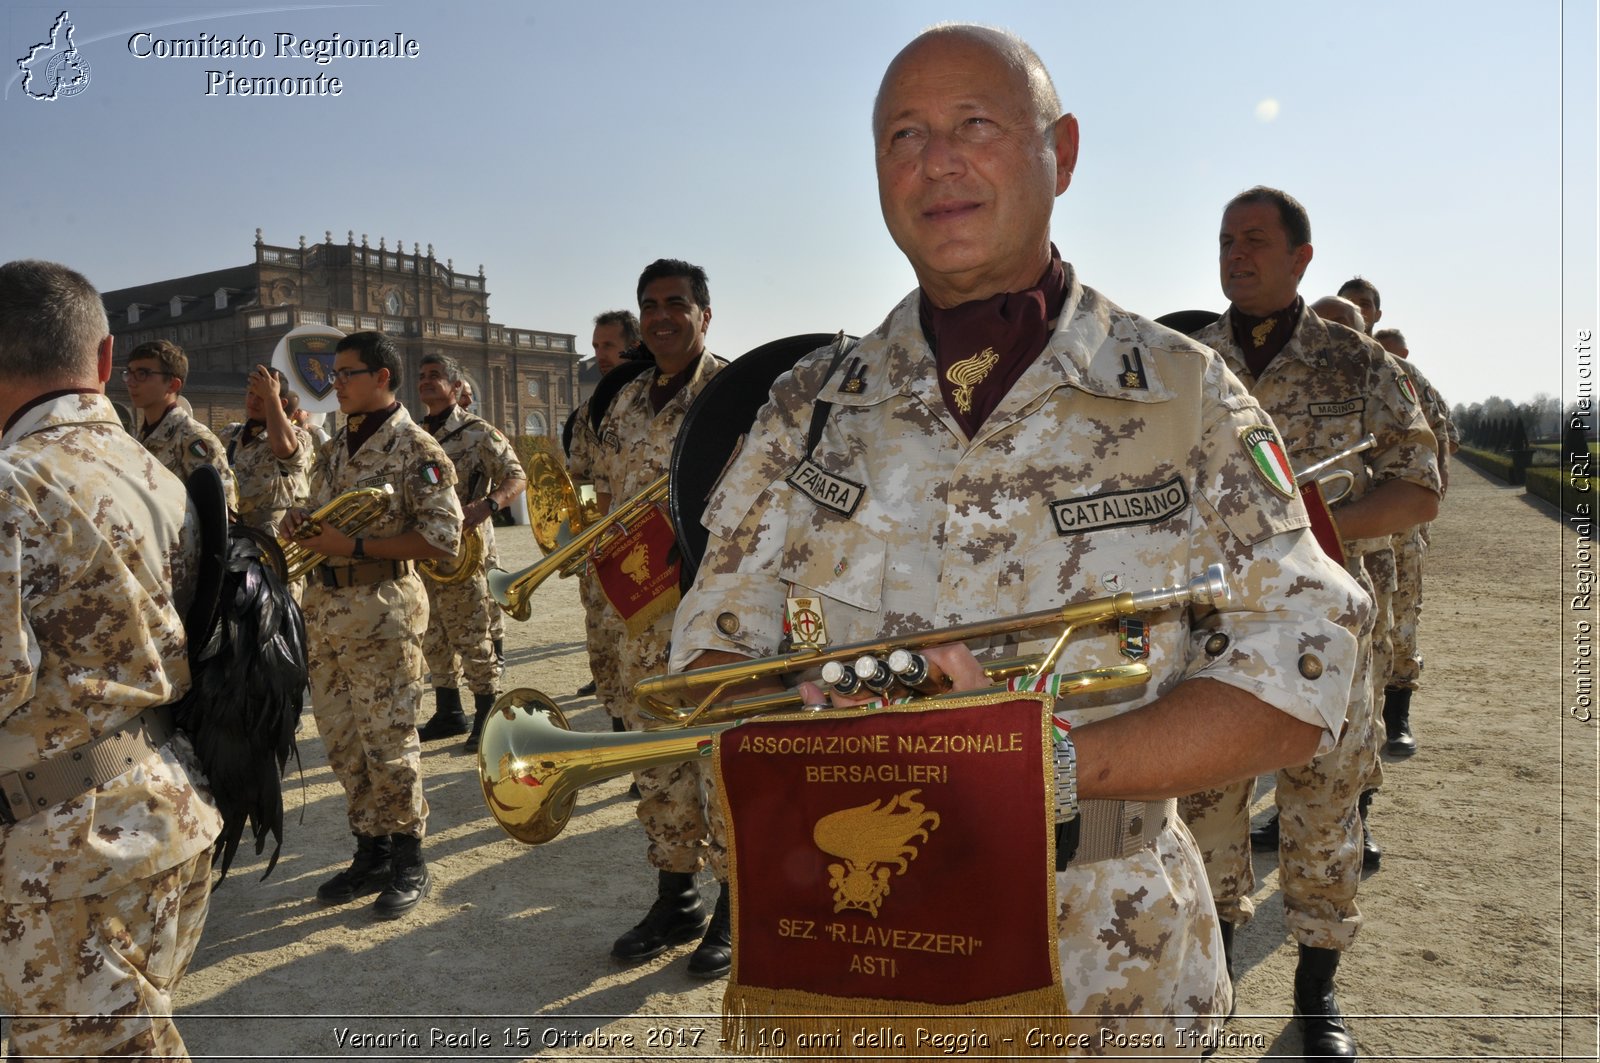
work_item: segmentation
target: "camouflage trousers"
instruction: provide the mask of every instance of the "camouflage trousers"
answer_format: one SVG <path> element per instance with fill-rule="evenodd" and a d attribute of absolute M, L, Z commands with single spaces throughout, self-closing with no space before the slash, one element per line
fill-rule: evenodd
<path fill-rule="evenodd" d="M 1286 925 L 1300 945 L 1344 950 L 1353 942 L 1363 919 L 1355 902 L 1362 866 L 1362 839 L 1358 803 L 1361 791 L 1372 788 L 1378 730 L 1367 670 L 1358 667 L 1344 730 L 1333 749 L 1307 764 L 1278 770 L 1275 779 L 1280 838 L 1280 878 Z M 1197 841 L 1219 918 L 1238 927 L 1248 922 L 1256 910 L 1251 894 L 1255 885 L 1249 839 L 1249 812 L 1255 780 L 1251 779 L 1180 798 L 1178 811 Z"/>
<path fill-rule="evenodd" d="M 188 1061 L 189 1053 L 171 1017 L 171 995 L 188 966 L 202 935 L 210 888 L 210 850 L 205 850 L 179 865 L 107 895 L 62 899 L 39 905 L 0 904 L 0 1012 L 11 1014 L 10 1057 L 15 1062 L 47 1057 L 62 1059 L 107 1056 Z"/>
<path fill-rule="evenodd" d="M 622 684 L 619 646 L 626 633 L 619 616 L 607 600 L 591 570 L 587 568 L 580 576 L 580 595 L 585 611 L 586 642 L 591 671 L 596 685 L 596 696 L 613 719 L 623 718 L 630 691 Z"/>
<path fill-rule="evenodd" d="M 1147 848 L 1126 857 L 1072 867 L 1057 873 L 1059 961 L 1074 1034 L 1087 1034 L 1088 1044 L 1073 1055 L 1198 1057 L 1205 1045 L 1199 1038 L 1215 1038 L 1231 1008 L 1232 987 L 1226 971 L 1216 912 L 1208 898 L 1207 883 L 1195 842 L 1181 821 L 1176 821 Z"/>
<path fill-rule="evenodd" d="M 709 757 L 636 772 L 634 776 L 642 795 L 636 812 L 649 839 L 647 861 L 658 870 L 694 873 L 709 862 L 717 881 L 726 881 L 727 824 L 715 789 Z M 627 637 L 620 643 L 622 682 L 629 693 L 624 702 L 624 720 L 630 730 L 642 729 L 650 718 L 642 712 L 630 692 L 639 679 L 667 671 L 667 642 L 672 622 L 669 615 L 639 637 Z"/>
<path fill-rule="evenodd" d="M 1422 602 L 1422 585 L 1424 558 L 1427 547 L 1427 524 L 1412 529 L 1406 536 L 1396 536 L 1396 586 L 1392 601 L 1393 620 L 1392 649 L 1392 667 L 1388 685 L 1416 689 L 1424 666 L 1417 640 Z"/>
<path fill-rule="evenodd" d="M 333 772 L 345 790 L 351 832 L 372 837 L 397 833 L 423 836 L 428 808 L 423 792 L 420 743 L 415 726 L 423 689 L 420 639 L 346 639 L 313 632 L 311 649 L 313 714 Z"/>
<path fill-rule="evenodd" d="M 467 686 L 473 694 L 496 694 L 501 668 L 492 648 L 492 617 L 501 611 L 490 597 L 485 576 L 481 573 L 459 583 L 447 584 L 424 578 L 423 583 L 429 603 L 429 622 L 423 641 L 423 650 L 432 685 L 436 687 L 460 687 L 463 675 Z"/>

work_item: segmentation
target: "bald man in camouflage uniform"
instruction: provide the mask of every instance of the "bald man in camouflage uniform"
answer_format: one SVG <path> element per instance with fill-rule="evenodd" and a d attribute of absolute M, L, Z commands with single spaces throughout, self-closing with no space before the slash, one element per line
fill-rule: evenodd
<path fill-rule="evenodd" d="M 251 373 L 247 387 L 245 421 L 228 426 L 226 456 L 239 486 L 239 522 L 274 537 L 288 509 L 304 502 L 308 492 L 308 475 L 315 458 L 316 447 L 309 432 L 292 422 L 287 411 L 288 399 L 282 372 L 258 365 Z M 296 594 L 303 585 L 296 580 Z"/>
<path fill-rule="evenodd" d="M 1268 418 L 1208 350 L 1119 307 L 1081 283 L 1048 243 L 1050 206 L 1070 181 L 1079 135 L 1033 52 L 1014 37 L 971 26 L 933 29 L 901 52 L 885 76 L 874 116 L 882 213 L 921 284 L 830 373 L 833 351 L 816 352 L 774 385 L 771 401 L 714 493 L 704 518 L 710 543 L 672 635 L 674 669 L 776 652 L 788 587 L 819 595 L 831 644 L 916 633 L 1185 580 L 1222 563 L 1239 601 L 1226 612 L 1169 608 L 1146 616 L 1148 684 L 1055 705 L 1068 720 L 1084 820 L 1133 816 L 1149 830 L 1080 852 L 1057 877 L 1059 954 L 1069 1014 L 1084 1017 L 1082 1055 L 1119 1052 L 1094 1026 L 1148 1046 L 1120 1051 L 1197 1056 L 1229 1011 L 1231 992 L 1201 859 L 1171 800 L 1206 779 L 1220 784 L 1331 746 L 1344 716 L 1365 602 L 1355 584 L 1316 549 L 1303 507 L 1258 463 L 1276 438 Z M 1102 629 L 1078 631 L 1056 667 L 1063 672 L 1122 663 L 1137 647 Z M 985 209 L 962 221 L 929 214 L 922 197 L 950 196 L 977 166 L 987 174 Z M 949 372 L 1004 345 L 1014 381 L 963 391 Z M 816 446 L 806 449 L 814 399 L 831 405 Z M 963 686 L 982 685 L 965 648 L 953 647 L 953 663 L 968 669 Z M 982 656 L 1043 649 L 1033 643 L 984 647 Z M 993 128 L 966 123 L 974 97 Z M 1007 323 L 1020 317 L 1037 329 L 1018 339 Z"/>
<path fill-rule="evenodd" d="M 200 534 L 183 485 L 125 432 L 101 388 L 110 373 L 112 344 L 99 296 L 82 276 L 52 263 L 15 262 L 0 267 L 0 668 L 0 1014 L 10 1015 L 11 1058 L 190 1058 L 171 1017 L 173 993 L 198 944 L 207 908 L 211 845 L 222 827 L 186 737 L 172 733 L 169 707 L 191 684 L 183 617 L 194 591 Z M 75 756 L 69 779 L 51 780 L 52 771 Z M 84 788 L 81 764 L 87 761 L 95 782 Z"/>
<path fill-rule="evenodd" d="M 309 507 L 314 510 L 351 489 L 387 485 L 394 489 L 384 513 L 352 537 L 325 520 L 319 533 L 301 538 L 306 549 L 329 559 L 310 573 L 304 601 L 315 720 L 333 771 L 346 792 L 348 822 L 358 845 L 351 865 L 318 887 L 321 902 L 336 905 L 381 889 L 372 911 L 378 918 L 399 918 L 427 894 L 431 880 L 420 850 L 429 808 L 423 794 L 420 748 L 416 725 L 423 685 L 422 638 L 427 625 L 427 598 L 413 561 L 454 557 L 459 545 L 463 515 L 454 490 L 454 469 L 444 451 L 394 398 L 393 383 L 400 373 L 398 351 L 385 335 L 365 331 L 340 339 L 335 354 L 335 388 L 347 422 L 320 453 L 312 474 Z M 291 510 L 284 525 L 293 536 L 306 520 L 305 510 Z"/>
<path fill-rule="evenodd" d="M 1296 293 L 1312 254 L 1309 219 L 1299 202 L 1277 189 L 1258 187 L 1237 195 L 1225 208 L 1219 241 L 1222 288 L 1231 300 L 1228 312 L 1194 337 L 1214 349 L 1276 423 L 1295 469 L 1324 460 L 1373 433 L 1377 448 L 1341 464 L 1357 475 L 1352 493 L 1334 509 L 1350 574 L 1371 591 L 1362 556 L 1366 541 L 1379 541 L 1436 513 L 1440 483 L 1433 436 L 1386 353 L 1360 332 L 1319 319 Z M 1356 1046 L 1339 1013 L 1333 982 L 1341 952 L 1350 946 L 1362 921 L 1355 901 L 1362 861 L 1359 805 L 1375 759 L 1369 626 L 1360 629 L 1363 645 L 1343 735 L 1336 748 L 1303 765 L 1277 771 L 1281 875 L 1286 923 L 1299 945 L 1294 1001 L 1307 1055 L 1355 1059 Z M 1184 815 L 1203 850 L 1219 916 L 1234 927 L 1248 921 L 1253 911 L 1247 813 L 1254 780 L 1195 795 L 1184 802 Z"/>
<path fill-rule="evenodd" d="M 424 577 L 430 612 L 423 646 L 436 700 L 436 714 L 418 732 L 424 742 L 468 732 L 465 752 L 475 752 L 484 723 L 496 699 L 501 666 L 493 645 L 492 624 L 500 609 L 490 596 L 485 573 L 494 561 L 493 517 L 526 490 L 526 475 L 512 447 L 498 429 L 457 403 L 462 381 L 460 364 L 446 356 L 427 355 L 420 361 L 419 397 L 428 411 L 423 427 L 438 441 L 454 465 L 457 496 L 464 515 L 464 536 L 477 535 L 483 539 L 483 561 L 467 579 L 448 583 Z M 463 674 L 474 699 L 474 717 L 469 730 L 460 699 L 459 685 Z"/>
<path fill-rule="evenodd" d="M 222 479 L 229 510 L 237 511 L 239 503 L 236 481 L 218 437 L 180 405 L 178 399 L 189 368 L 187 356 L 180 347 L 168 341 L 161 340 L 142 344 L 131 350 L 123 376 L 131 402 L 142 411 L 144 420 L 139 435 L 141 442 L 165 466 L 185 481 L 190 473 L 202 465 L 214 466 Z"/>
<path fill-rule="evenodd" d="M 655 367 L 630 381 L 615 396 L 600 425 L 598 454 L 592 471 L 601 512 L 623 504 L 666 472 L 677 434 L 691 402 L 726 363 L 705 349 L 705 334 L 712 316 L 705 271 L 680 260 L 661 260 L 647 266 L 637 285 L 641 331 Z M 641 795 L 637 813 L 648 837 L 647 861 L 658 870 L 657 896 L 645 918 L 613 944 L 613 958 L 636 963 L 656 956 L 672 946 L 706 934 L 690 959 L 688 971 L 698 977 L 721 977 L 731 962 L 731 938 L 726 919 L 725 829 L 714 803 L 708 806 L 703 779 L 709 774 L 701 759 L 634 773 Z M 639 730 L 649 720 L 630 693 L 642 678 L 665 671 L 673 614 L 668 610 L 637 634 L 623 631 L 618 647 L 626 726 Z M 693 878 L 708 860 L 724 891 L 712 920 L 707 920 Z"/>

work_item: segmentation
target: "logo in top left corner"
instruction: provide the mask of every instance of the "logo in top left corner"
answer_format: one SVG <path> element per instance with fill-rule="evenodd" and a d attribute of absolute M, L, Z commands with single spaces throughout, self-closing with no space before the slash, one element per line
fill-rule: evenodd
<path fill-rule="evenodd" d="M 80 94 L 89 86 L 91 75 L 90 66 L 74 44 L 75 26 L 68 11 L 63 10 L 52 26 L 47 40 L 31 47 L 27 54 L 16 61 L 23 75 L 21 85 L 25 94 L 32 99 L 49 102 Z"/>

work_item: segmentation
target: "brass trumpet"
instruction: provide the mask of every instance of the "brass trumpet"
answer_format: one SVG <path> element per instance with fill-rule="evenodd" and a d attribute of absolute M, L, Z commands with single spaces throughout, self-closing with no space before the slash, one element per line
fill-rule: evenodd
<path fill-rule="evenodd" d="M 1355 444 L 1295 473 L 1296 483 L 1303 483 L 1315 479 L 1322 493 L 1323 501 L 1329 506 L 1343 500 L 1354 487 L 1356 474 L 1348 470 L 1339 469 L 1322 476 L 1323 472 L 1344 460 L 1374 447 L 1376 443 L 1375 434 L 1369 433 Z"/>
<path fill-rule="evenodd" d="M 464 531 L 459 552 L 451 559 L 425 559 L 417 563 L 418 571 L 424 576 L 441 585 L 452 585 L 468 581 L 482 569 L 486 552 L 486 537 L 482 523 Z"/>
<path fill-rule="evenodd" d="M 317 534 L 323 521 L 331 522 L 341 532 L 353 536 L 384 514 L 394 493 L 394 487 L 387 483 L 376 487 L 358 488 L 346 491 L 312 513 L 297 531 L 298 536 L 308 537 Z M 277 542 L 282 551 L 287 569 L 286 580 L 291 581 L 302 577 L 326 559 L 326 555 L 310 552 L 296 538 L 289 539 L 279 536 Z"/>
<path fill-rule="evenodd" d="M 733 702 L 713 710 L 704 702 L 691 714 L 674 716 L 674 724 L 653 730 L 619 733 L 575 733 L 553 701 L 534 689 L 520 688 L 500 696 L 486 721 L 478 753 L 479 778 L 489 812 L 510 837 L 528 844 L 541 844 L 555 838 L 568 822 L 580 788 L 631 772 L 711 755 L 714 736 L 746 721 L 739 717 L 799 703 L 799 693 Z M 636 688 L 636 695 L 648 687 L 659 693 L 714 682 L 718 690 L 753 677 L 775 676 L 826 659 L 837 659 L 890 646 L 929 646 L 1004 634 L 1059 623 L 1067 625 L 1050 654 L 998 664 L 1039 675 L 1049 672 L 1074 626 L 1188 603 L 1225 605 L 1231 598 L 1220 566 L 1213 566 L 1190 584 L 1137 594 L 1125 593 L 1014 618 L 977 622 L 927 633 L 910 640 L 861 643 L 820 653 L 807 652 L 705 669 L 674 676 L 648 678 Z M 1149 670 L 1142 664 L 1127 664 L 1063 675 L 1060 696 L 1117 689 L 1146 682 Z M 697 716 L 718 721 L 698 728 L 678 725 Z M 920 700 L 934 702 L 945 696 L 966 697 L 976 692 L 961 691 Z M 721 680 L 711 673 L 734 673 Z"/>
<path fill-rule="evenodd" d="M 568 575 L 579 570 L 591 544 L 609 531 L 630 529 L 644 514 L 646 507 L 667 499 L 668 475 L 663 475 L 612 511 L 546 554 L 541 560 L 515 573 L 491 572 L 487 578 L 491 595 L 515 620 L 526 621 L 531 615 L 531 593 L 546 579 L 555 574 Z"/>
<path fill-rule="evenodd" d="M 1223 607 L 1230 601 L 1230 591 L 1221 565 L 1213 565 L 1188 584 L 1139 593 L 1124 593 L 1013 617 L 968 623 L 910 637 L 881 639 L 738 662 L 646 678 L 633 691 L 643 712 L 674 726 L 717 722 L 775 709 L 799 707 L 801 700 L 796 689 L 719 702 L 721 695 L 731 687 L 820 666 L 830 661 L 851 661 L 864 655 L 881 656 L 896 648 L 917 649 L 957 642 L 968 642 L 1063 624 L 1064 628 L 1049 651 L 1043 655 L 1003 659 L 984 666 L 992 681 L 1029 673 L 1039 676 L 1051 673 L 1074 630 L 1079 626 L 1190 603 Z M 680 705 L 694 688 L 710 688 L 693 706 Z"/>

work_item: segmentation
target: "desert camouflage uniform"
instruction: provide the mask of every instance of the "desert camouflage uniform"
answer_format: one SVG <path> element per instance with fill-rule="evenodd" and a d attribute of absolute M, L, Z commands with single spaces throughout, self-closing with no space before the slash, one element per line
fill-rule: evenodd
<path fill-rule="evenodd" d="M 580 595 L 585 611 L 586 642 L 591 671 L 596 687 L 596 696 L 613 720 L 626 718 L 625 708 L 629 695 L 621 680 L 620 644 L 625 632 L 621 619 L 606 598 L 590 565 L 578 575 Z M 590 422 L 590 405 L 587 401 L 578 412 L 572 433 L 571 452 L 568 456 L 568 472 L 575 484 L 592 483 L 599 449 L 599 439 Z"/>
<path fill-rule="evenodd" d="M 246 422 L 230 424 L 227 430 L 227 459 L 238 485 L 238 512 L 240 522 L 274 536 L 287 510 L 304 502 L 308 492 L 308 474 L 315 459 L 316 445 L 308 432 L 299 426 L 291 425 L 298 446 L 288 458 L 279 458 L 273 450 L 264 429 L 256 433 L 251 441 L 245 441 L 243 432 Z"/>
<path fill-rule="evenodd" d="M 1343 463 L 1358 475 L 1350 498 L 1357 498 L 1384 481 L 1399 478 L 1438 492 L 1439 479 L 1434 440 L 1416 406 L 1405 399 L 1392 361 L 1375 342 L 1343 326 L 1324 322 L 1306 306 L 1290 340 L 1258 379 L 1251 374 L 1233 338 L 1230 314 L 1195 335 L 1216 351 L 1278 424 L 1294 467 L 1304 468 L 1354 444 L 1369 431 L 1377 437 L 1376 448 Z M 1363 858 L 1357 799 L 1370 780 L 1376 760 L 1378 722 L 1373 709 L 1371 659 L 1372 619 L 1358 629 L 1362 646 L 1344 734 L 1333 751 L 1326 751 L 1308 764 L 1276 772 L 1281 837 L 1280 861 L 1286 923 L 1301 945 L 1344 950 L 1353 939 L 1362 919 L 1354 900 Z M 1238 926 L 1253 915 L 1253 879 L 1248 842 L 1248 808 L 1253 780 L 1186 798 L 1180 807 L 1203 850 L 1219 915 Z M 1346 541 L 1348 571 L 1371 593 L 1371 582 L 1362 563 L 1365 543 Z"/>
<path fill-rule="evenodd" d="M 1417 641 L 1422 595 L 1423 564 L 1429 537 L 1430 524 L 1422 524 L 1393 539 L 1396 562 L 1396 586 L 1393 600 L 1392 661 L 1388 685 L 1415 689 L 1420 681 L 1423 663 Z M 1450 417 L 1448 404 L 1410 360 L 1402 360 L 1400 364 L 1411 380 L 1421 400 L 1424 414 L 1439 443 L 1438 459 L 1442 475 L 1447 468 L 1451 445 L 1458 442 L 1458 435 Z"/>
<path fill-rule="evenodd" d="M 687 384 L 656 413 L 652 410 L 648 392 L 656 374 L 648 371 L 628 382 L 616 395 L 600 426 L 593 471 L 596 492 L 609 495 L 614 510 L 667 471 L 673 445 L 688 407 L 710 379 L 727 364 L 707 351 L 700 359 Z M 650 840 L 647 858 L 659 871 L 698 872 L 709 856 L 716 878 L 725 880 L 725 827 L 718 807 L 704 789 L 711 773 L 698 759 L 666 767 L 648 769 L 634 774 L 642 795 L 637 812 Z M 647 720 L 632 695 L 633 686 L 645 677 L 666 672 L 673 613 L 667 611 L 639 635 L 629 635 L 618 618 L 620 681 L 625 694 L 623 718 L 630 729 L 641 729 Z"/>
<path fill-rule="evenodd" d="M 125 433 L 110 402 L 98 394 L 68 394 L 24 411 L 0 443 L 0 774 L 22 769 L 117 730 L 145 710 L 175 701 L 191 683 L 182 618 L 193 591 L 199 532 L 183 486 Z M 171 1016 L 171 994 L 198 944 L 207 906 L 211 844 L 222 826 L 186 739 L 178 735 L 120 776 L 78 797 L 0 828 L 0 1014 L 10 1014 L 12 1057 L 82 1058 L 110 1053 L 189 1059 Z"/>
<path fill-rule="evenodd" d="M 1056 708 L 1077 726 L 1135 710 L 1190 678 L 1207 677 L 1235 686 L 1322 730 L 1326 748 L 1342 724 L 1357 643 L 1347 630 L 1363 621 L 1367 604 L 1356 586 L 1316 548 L 1301 503 L 1267 486 L 1240 434 L 1269 420 L 1211 353 L 1166 329 L 1127 313 L 1078 283 L 1069 267 L 1068 298 L 1049 342 L 968 444 L 945 406 L 913 292 L 856 348 L 864 389 L 848 395 L 843 369 L 820 392 L 834 407 L 812 459 L 828 473 L 861 486 L 859 506 L 849 518 L 790 485 L 832 351 L 814 353 L 776 383 L 768 406 L 706 509 L 709 548 L 674 629 L 673 666 L 682 669 L 703 649 L 763 657 L 778 652 L 786 587 L 824 597 L 824 621 L 832 644 L 911 633 L 1189 581 L 1212 563 L 1225 566 L 1238 605 L 1197 621 L 1186 608 L 1148 614 L 1148 685 L 1059 702 Z M 1163 1036 L 1167 1053 L 1181 1054 L 1174 1029 L 1214 1036 L 1229 1010 L 1231 991 L 1201 859 L 1187 830 L 1175 816 L 1150 844 L 1125 856 L 1071 865 L 1057 876 L 1059 949 L 1069 1010 L 1119 1034 Z M 1076 632 L 1057 666 L 1061 673 L 1124 663 L 1115 629 Z M 1139 497 L 1140 519 L 1096 519 L 1094 498 L 1114 509 L 1130 493 Z M 997 639 L 979 658 L 1019 651 Z"/>
<path fill-rule="evenodd" d="M 463 675 L 473 694 L 495 694 L 502 669 L 492 647 L 492 621 L 501 610 L 490 596 L 485 574 L 495 556 L 493 518 L 479 524 L 477 532 L 484 536 L 485 564 L 469 579 L 446 585 L 425 577 L 423 583 L 429 601 L 429 617 L 423 650 L 434 687 L 458 687 Z M 509 442 L 492 424 L 454 405 L 448 417 L 434 435 L 454 465 L 457 498 L 462 507 L 485 496 L 509 479 L 526 479 L 521 464 Z"/>
<path fill-rule="evenodd" d="M 215 466 L 222 480 L 229 510 L 236 511 L 240 503 L 234 475 L 226 458 L 224 449 L 214 433 L 179 405 L 170 407 L 153 429 L 140 441 L 159 461 L 184 481 L 198 467 L 209 464 Z"/>
<path fill-rule="evenodd" d="M 424 834 L 428 806 L 423 793 L 416 717 L 423 687 L 422 637 L 427 625 L 427 597 L 411 562 L 356 562 L 349 558 L 332 558 L 327 566 L 398 565 L 403 575 L 342 589 L 324 585 L 319 569 L 310 575 L 304 600 L 315 719 L 333 770 L 346 791 L 350 826 L 356 835 Z M 347 425 L 320 451 L 311 476 L 310 508 L 318 508 L 346 490 L 389 483 L 395 492 L 383 516 L 364 527 L 363 538 L 388 538 L 415 529 L 432 545 L 453 554 L 459 545 L 462 515 L 453 489 L 454 470 L 443 450 L 401 407 L 351 456 L 346 449 Z"/>

